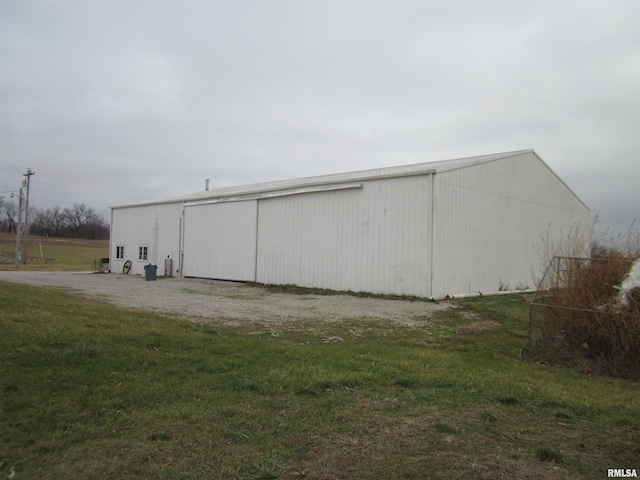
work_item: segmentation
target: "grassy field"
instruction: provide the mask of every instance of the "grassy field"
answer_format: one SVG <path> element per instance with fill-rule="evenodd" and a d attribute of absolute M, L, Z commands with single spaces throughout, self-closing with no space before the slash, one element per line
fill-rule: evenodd
<path fill-rule="evenodd" d="M 109 240 L 90 240 L 50 238 L 30 235 L 27 250 L 27 263 L 18 265 L 20 270 L 55 270 L 59 271 L 84 270 L 93 270 L 101 258 L 109 257 Z M 0 270 L 15 270 L 15 261 L 16 236 L 5 232 L 0 232 Z"/>
<path fill-rule="evenodd" d="M 640 468 L 640 385 L 631 381 L 585 375 L 569 369 L 538 364 L 520 355 L 526 341 L 528 306 L 526 297 L 512 296 L 464 300 L 459 309 L 443 312 L 423 330 L 384 325 L 358 337 L 356 324 L 335 325 L 332 334 L 321 339 L 310 330 L 249 335 L 241 329 L 189 323 L 108 306 L 54 290 L 0 282 L 0 478 L 167 479 L 384 479 L 607 478 L 607 468 Z"/>

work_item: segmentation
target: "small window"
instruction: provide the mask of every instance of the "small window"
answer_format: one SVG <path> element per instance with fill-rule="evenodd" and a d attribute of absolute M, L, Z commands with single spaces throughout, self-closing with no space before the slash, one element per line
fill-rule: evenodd
<path fill-rule="evenodd" d="M 124 246 L 116 246 L 116 259 L 124 259 Z"/>
<path fill-rule="evenodd" d="M 147 261 L 148 257 L 148 246 L 140 246 L 139 249 L 138 260 L 141 261 Z"/>

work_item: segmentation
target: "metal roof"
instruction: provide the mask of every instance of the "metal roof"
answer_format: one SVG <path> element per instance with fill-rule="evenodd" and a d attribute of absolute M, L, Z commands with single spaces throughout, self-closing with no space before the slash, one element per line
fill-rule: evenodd
<path fill-rule="evenodd" d="M 213 201 L 231 197 L 239 197 L 262 194 L 270 192 L 296 190 L 325 185 L 337 185 L 345 183 L 435 173 L 448 171 L 526 154 L 535 153 L 532 149 L 462 158 L 422 163 L 325 175 L 260 183 L 240 186 L 226 187 L 202 191 L 187 195 L 167 198 L 161 200 L 141 202 L 115 206 L 110 208 L 122 208 L 136 206 L 191 202 Z"/>

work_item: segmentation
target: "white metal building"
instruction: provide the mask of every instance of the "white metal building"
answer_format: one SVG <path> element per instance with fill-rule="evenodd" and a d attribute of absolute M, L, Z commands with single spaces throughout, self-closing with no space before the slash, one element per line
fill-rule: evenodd
<path fill-rule="evenodd" d="M 171 275 L 310 287 L 437 298 L 471 292 L 493 293 L 501 290 L 533 288 L 532 266 L 536 260 L 535 248 L 543 234 L 564 235 L 577 226 L 587 231 L 590 224 L 589 209 L 532 149 L 514 152 L 202 191 L 189 196 L 137 204 L 112 207 L 110 256 L 112 272 L 121 272 L 125 261 L 130 260 L 131 274 L 144 274 L 144 264 L 158 264 L 158 275 L 163 275 L 164 259 L 172 260 Z"/>

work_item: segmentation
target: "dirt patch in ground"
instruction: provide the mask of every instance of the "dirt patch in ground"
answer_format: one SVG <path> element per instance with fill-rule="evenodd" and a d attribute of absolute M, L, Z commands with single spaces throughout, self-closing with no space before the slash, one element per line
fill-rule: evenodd
<path fill-rule="evenodd" d="M 438 407 L 428 406 L 407 416 L 387 415 L 389 406 L 376 407 L 372 405 L 361 409 L 367 413 L 353 420 L 350 434 L 345 434 L 332 438 L 314 438 L 305 445 L 308 450 L 308 459 L 299 470 L 289 472 L 289 478 L 333 480 L 356 477 L 367 469 L 367 465 L 393 465 L 392 471 L 408 479 L 423 479 L 428 472 L 449 471 L 455 471 L 463 478 L 501 478 L 536 479 L 543 478 L 566 479 L 573 478 L 562 466 L 554 462 L 540 461 L 535 455 L 535 438 L 522 438 L 506 443 L 508 428 L 491 425 L 487 426 L 487 412 L 481 409 L 471 408 L 468 412 L 451 416 L 439 411 Z"/>

